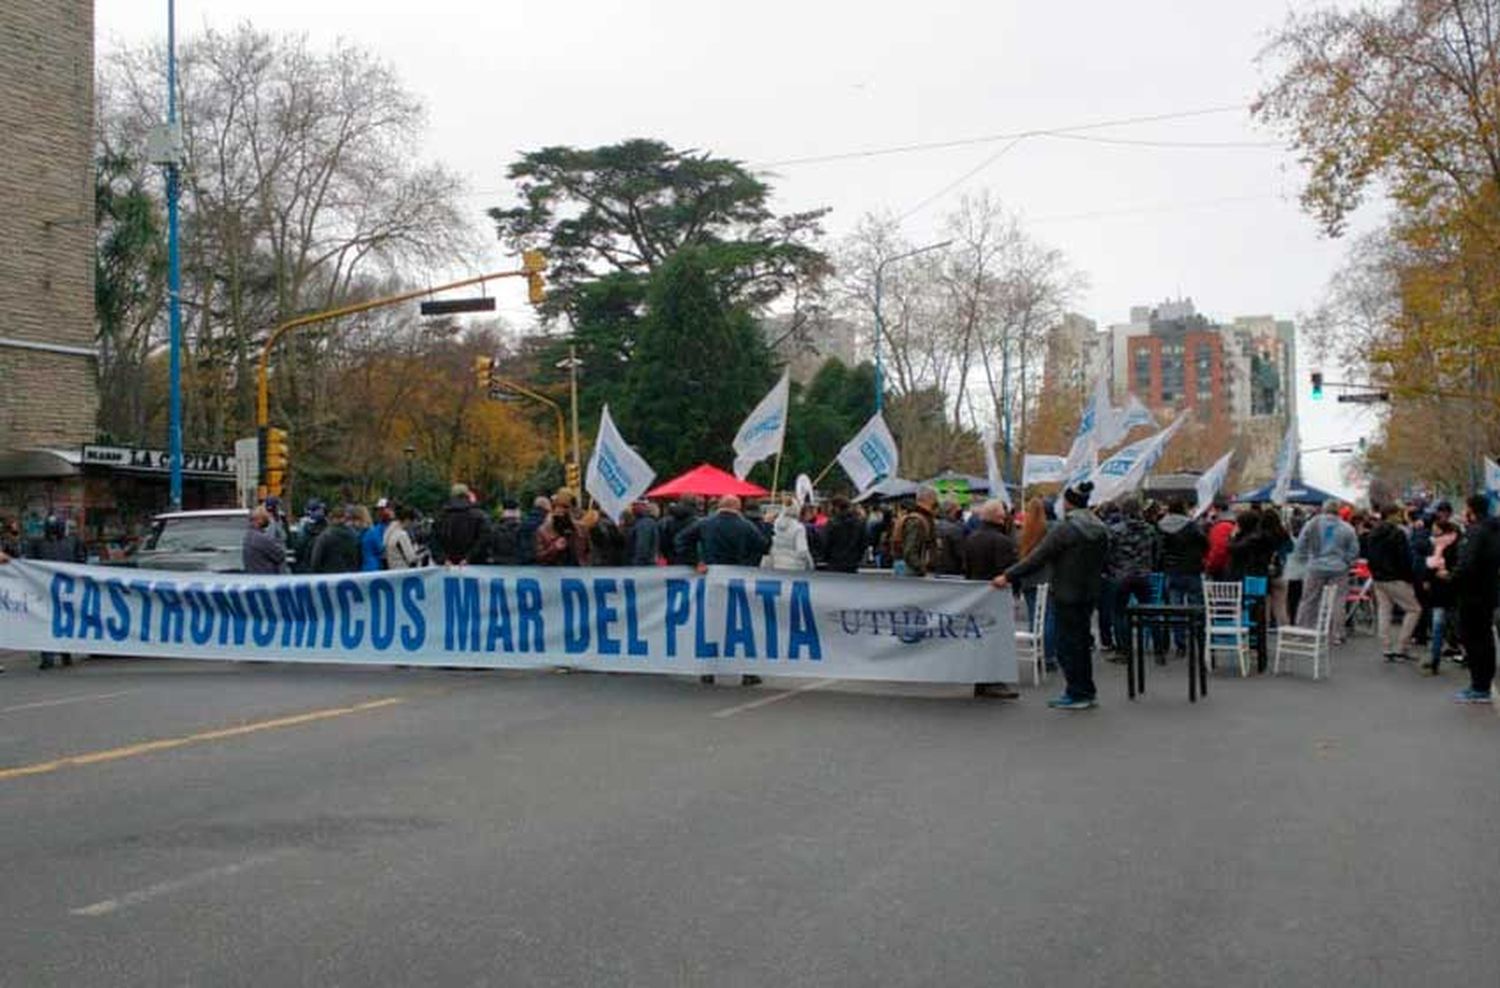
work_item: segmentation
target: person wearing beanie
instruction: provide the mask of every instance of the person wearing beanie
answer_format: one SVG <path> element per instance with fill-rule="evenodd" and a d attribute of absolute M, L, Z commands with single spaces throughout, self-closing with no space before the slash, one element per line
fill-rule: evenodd
<path fill-rule="evenodd" d="M 1107 527 L 1087 508 L 1094 486 L 1088 481 L 1064 491 L 1065 518 L 1051 528 L 1033 551 L 993 580 L 992 585 L 1001 590 L 1051 565 L 1050 598 L 1056 621 L 1058 660 L 1065 676 L 1066 688 L 1062 694 L 1048 702 L 1048 706 L 1060 710 L 1087 710 L 1097 705 L 1097 694 L 1092 672 L 1091 616 L 1099 595 L 1101 574 L 1109 550 L 1110 538 Z"/>

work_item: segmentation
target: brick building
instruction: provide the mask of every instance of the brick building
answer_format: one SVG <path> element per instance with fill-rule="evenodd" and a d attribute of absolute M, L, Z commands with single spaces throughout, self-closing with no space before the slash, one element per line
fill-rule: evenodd
<path fill-rule="evenodd" d="M 0 128 L 6 148 L 0 173 L 0 447 L 76 446 L 93 439 L 98 401 L 94 352 L 94 238 L 92 144 L 93 112 L 93 0 L 8 0 L 0 6 Z"/>
<path fill-rule="evenodd" d="M 0 131 L 5 151 L 0 157 L 0 515 L 18 514 L 30 521 L 41 511 L 81 515 L 84 483 L 77 466 L 83 444 L 94 438 L 98 398 L 94 342 L 93 65 L 93 0 L 7 0 L 0 4 Z"/>

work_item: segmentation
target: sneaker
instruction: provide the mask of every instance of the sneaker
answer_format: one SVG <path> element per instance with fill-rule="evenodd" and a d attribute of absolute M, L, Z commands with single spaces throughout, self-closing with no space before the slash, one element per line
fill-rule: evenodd
<path fill-rule="evenodd" d="M 1092 709 L 1097 706 L 1097 701 L 1092 698 L 1074 698 L 1070 696 L 1063 695 L 1048 702 L 1048 706 L 1053 709 L 1071 711 L 1078 711 Z"/>
<path fill-rule="evenodd" d="M 1487 704 L 1492 702 L 1492 692 L 1478 692 L 1470 686 L 1452 695 L 1453 702 L 1463 704 Z"/>

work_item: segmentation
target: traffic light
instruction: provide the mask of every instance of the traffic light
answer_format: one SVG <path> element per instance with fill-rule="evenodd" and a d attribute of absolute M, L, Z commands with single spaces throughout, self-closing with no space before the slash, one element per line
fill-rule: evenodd
<path fill-rule="evenodd" d="M 1324 374 L 1320 371 L 1316 371 L 1311 374 L 1312 389 L 1311 396 L 1314 400 L 1322 400 L 1323 394 Z"/>
<path fill-rule="evenodd" d="M 289 445 L 286 431 L 275 427 L 269 427 L 266 432 L 265 455 L 265 471 L 267 495 L 279 497 L 283 495 L 285 475 L 289 465 Z"/>
<path fill-rule="evenodd" d="M 491 357 L 477 355 L 474 359 L 474 371 L 477 385 L 481 390 L 486 391 L 490 389 L 493 376 L 495 360 Z"/>
<path fill-rule="evenodd" d="M 546 266 L 546 260 L 543 251 L 533 249 L 522 252 L 523 270 L 527 273 L 528 291 L 528 297 L 531 304 L 536 305 L 541 304 L 545 297 L 545 289 L 543 273 Z"/>
<path fill-rule="evenodd" d="M 570 490 L 576 492 L 580 491 L 580 480 L 579 467 L 576 462 L 570 461 L 565 464 L 565 486 Z"/>

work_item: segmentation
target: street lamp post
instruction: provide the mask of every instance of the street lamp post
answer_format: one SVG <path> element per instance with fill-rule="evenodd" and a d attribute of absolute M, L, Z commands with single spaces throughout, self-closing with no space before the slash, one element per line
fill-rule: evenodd
<path fill-rule="evenodd" d="M 181 510 L 183 491 L 183 442 L 181 376 L 181 355 L 182 339 L 180 293 L 179 221 L 180 163 L 175 158 L 166 167 L 166 192 L 168 211 L 168 245 L 169 361 L 169 433 L 168 438 L 170 471 L 169 502 L 172 510 Z M 168 0 L 168 42 L 167 51 L 168 135 L 175 140 L 176 123 L 175 0 Z"/>
<path fill-rule="evenodd" d="M 877 414 L 883 411 L 883 395 L 884 379 L 881 342 L 884 330 L 881 307 L 882 299 L 884 269 L 888 264 L 947 247 L 952 243 L 952 239 L 910 250 L 906 252 L 882 259 L 877 265 L 875 276 L 874 301 L 875 333 L 875 407 Z"/>

